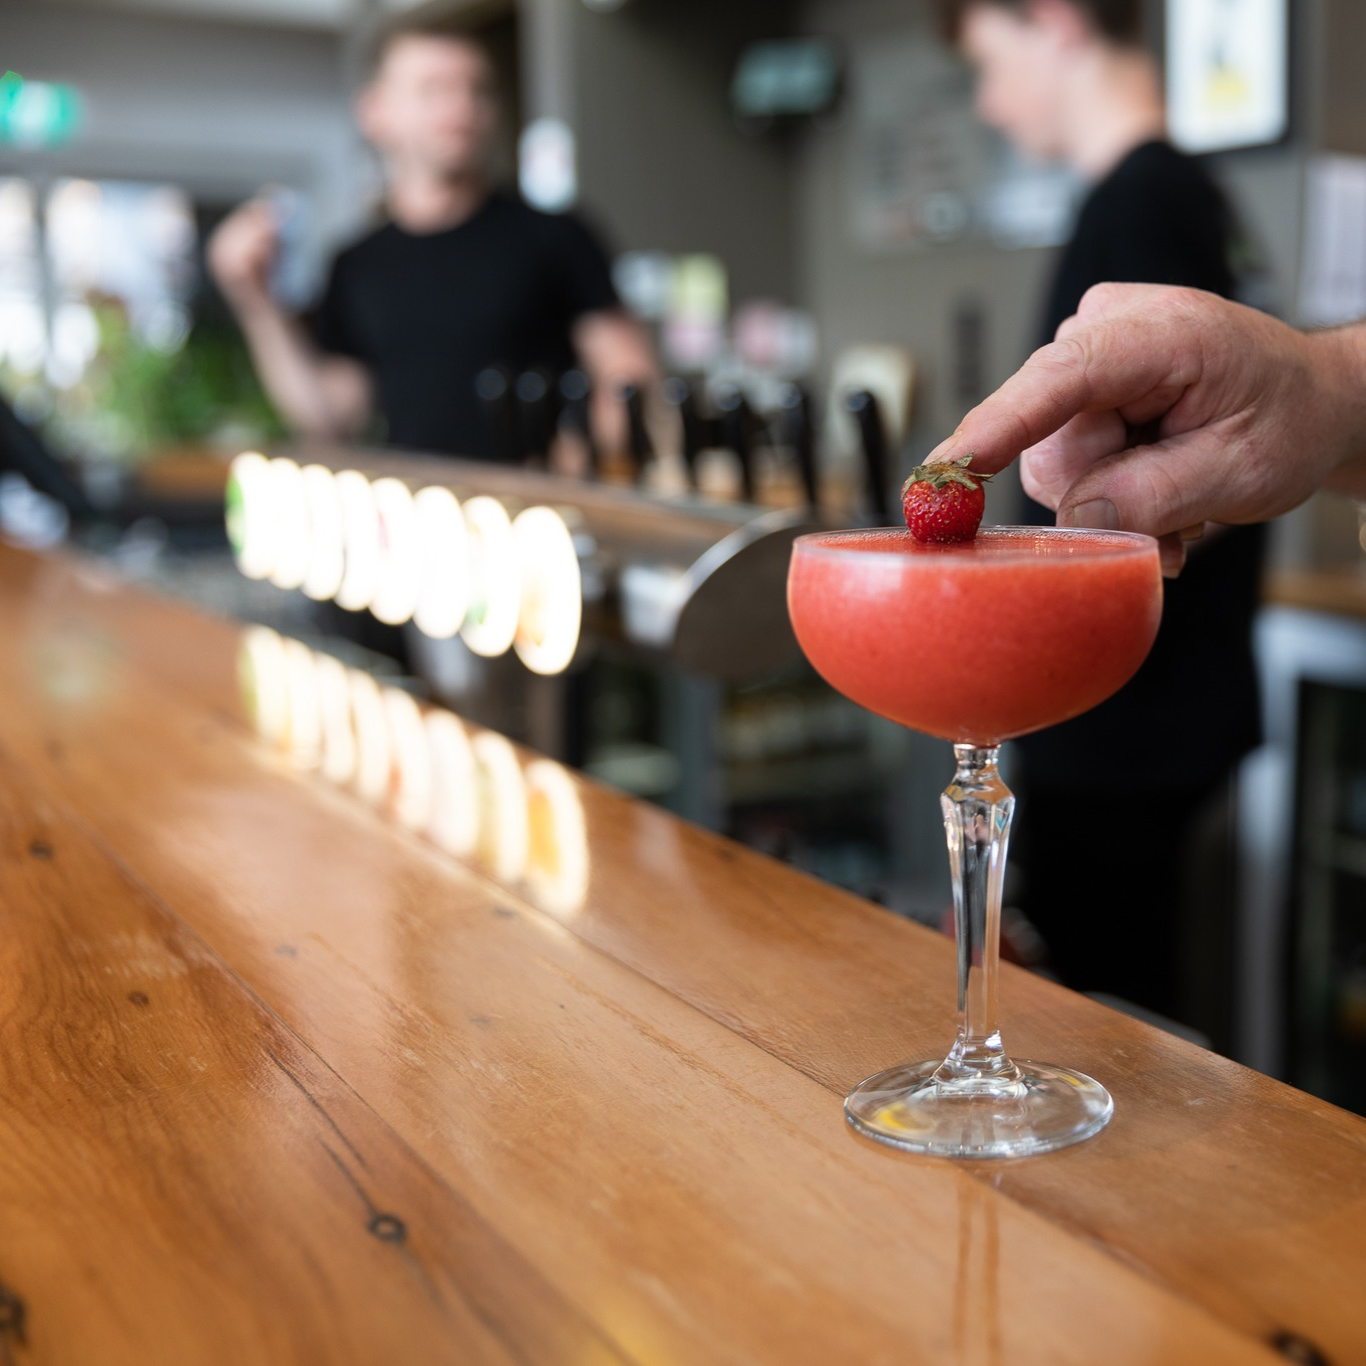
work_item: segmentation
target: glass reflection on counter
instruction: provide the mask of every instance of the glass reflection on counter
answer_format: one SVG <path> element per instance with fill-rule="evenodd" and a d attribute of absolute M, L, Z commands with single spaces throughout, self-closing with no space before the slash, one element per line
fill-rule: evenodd
<path fill-rule="evenodd" d="M 581 908 L 586 901 L 590 872 L 585 814 L 574 780 L 561 765 L 543 759 L 531 762 L 526 769 L 528 843 L 525 877 L 536 903 L 553 914 L 569 915 Z"/>
<path fill-rule="evenodd" d="M 258 735 L 271 747 L 283 748 L 288 736 L 289 718 L 288 674 L 283 640 L 275 631 L 254 625 L 244 631 L 239 649 L 238 670 L 239 688 L 247 715 Z"/>
<path fill-rule="evenodd" d="M 408 828 L 421 832 L 430 826 L 433 791 L 430 753 L 421 711 L 412 696 L 398 688 L 385 688 L 383 697 L 393 756 L 392 811 L 397 820 Z"/>
<path fill-rule="evenodd" d="M 358 748 L 352 726 L 350 689 L 347 668 L 333 656 L 317 652 L 315 660 L 322 732 L 322 748 L 320 770 L 329 781 L 345 787 L 355 780 L 358 762 Z"/>
<path fill-rule="evenodd" d="M 286 674 L 286 693 L 288 714 L 286 748 L 291 760 L 297 767 L 309 769 L 317 766 L 322 754 L 322 716 L 314 653 L 300 642 L 287 638 L 283 644 Z"/>
<path fill-rule="evenodd" d="M 479 859 L 499 881 L 515 882 L 525 874 L 528 851 L 527 789 L 514 747 L 504 736 L 483 730 L 472 739 L 472 748 L 476 764 L 476 786 L 481 814 L 491 813 L 496 819 L 480 819 L 477 853 Z"/>
<path fill-rule="evenodd" d="M 354 788 L 358 795 L 372 805 L 384 804 L 389 796 L 392 753 L 386 710 L 378 684 L 368 673 L 352 668 L 348 673 L 352 723 L 356 740 L 357 758 Z"/>
<path fill-rule="evenodd" d="M 260 739 L 295 767 L 314 770 L 450 854 L 476 864 L 501 883 L 522 886 L 535 904 L 558 918 L 576 914 L 586 902 L 591 870 L 585 813 L 576 780 L 566 769 L 544 758 L 523 764 L 514 745 L 497 733 L 469 728 L 448 711 L 423 707 L 404 689 L 381 686 L 372 676 L 260 626 L 243 631 L 239 655 L 239 676 L 245 712 Z"/>
<path fill-rule="evenodd" d="M 465 727 L 448 712 L 433 709 L 426 717 L 427 740 L 432 762 L 433 788 L 432 812 L 428 834 L 438 846 L 460 858 L 472 857 L 478 847 L 480 815 L 477 769 L 472 747 Z"/>

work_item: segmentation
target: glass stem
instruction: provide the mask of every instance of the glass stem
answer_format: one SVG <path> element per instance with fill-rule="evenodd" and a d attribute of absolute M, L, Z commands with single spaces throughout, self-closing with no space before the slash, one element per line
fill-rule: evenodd
<path fill-rule="evenodd" d="M 1016 800 L 997 773 L 999 747 L 982 748 L 955 744 L 957 772 L 941 798 L 952 873 L 957 948 L 959 1025 L 956 1042 L 935 1078 L 942 1083 L 993 1090 L 1019 1083 L 1020 1073 L 1006 1054 L 996 1022 L 1001 902 L 1010 826 Z"/>

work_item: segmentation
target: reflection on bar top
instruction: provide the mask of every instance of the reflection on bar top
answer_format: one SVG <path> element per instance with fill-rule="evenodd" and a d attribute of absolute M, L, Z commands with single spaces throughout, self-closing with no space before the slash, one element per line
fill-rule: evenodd
<path fill-rule="evenodd" d="M 354 793 L 385 816 L 502 883 L 519 886 L 541 908 L 557 916 L 571 916 L 585 905 L 591 872 L 585 812 L 570 772 L 550 760 L 536 759 L 523 766 L 513 745 L 501 735 L 467 726 L 446 710 L 421 705 L 403 689 L 381 686 L 369 675 L 262 626 L 244 630 L 239 655 L 239 677 L 245 709 L 261 741 L 298 769 L 315 772 Z"/>

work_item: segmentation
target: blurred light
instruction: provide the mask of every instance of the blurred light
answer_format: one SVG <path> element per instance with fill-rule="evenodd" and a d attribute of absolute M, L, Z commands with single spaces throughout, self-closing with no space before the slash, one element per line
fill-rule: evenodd
<path fill-rule="evenodd" d="M 51 345 L 47 361 L 47 377 L 56 388 L 69 388 L 80 380 L 99 349 L 99 329 L 93 310 L 84 301 L 68 301 L 57 305 L 53 316 Z"/>
<path fill-rule="evenodd" d="M 315 658 L 321 726 L 321 771 L 328 780 L 341 785 L 349 784 L 356 776 L 357 746 L 351 720 L 351 699 L 346 668 L 336 657 L 320 653 Z"/>
<path fill-rule="evenodd" d="M 336 595 L 337 604 L 348 610 L 359 611 L 369 606 L 377 588 L 380 569 L 381 547 L 379 517 L 369 481 L 360 473 L 349 469 L 336 475 L 336 485 L 341 507 L 344 554 L 343 578 Z"/>
<path fill-rule="evenodd" d="M 519 142 L 519 184 L 524 199 L 534 207 L 548 213 L 561 213 L 573 208 L 578 196 L 575 135 L 569 125 L 560 119 L 546 117 L 535 120 L 524 129 Z"/>
<path fill-rule="evenodd" d="M 433 797 L 428 835 L 437 845 L 458 857 L 469 857 L 477 847 L 479 830 L 478 783 L 476 765 L 472 748 L 464 727 L 449 712 L 433 711 L 425 718 L 433 781 Z"/>
<path fill-rule="evenodd" d="M 416 608 L 421 585 L 421 571 L 413 494 L 406 484 L 395 478 L 382 478 L 375 482 L 372 489 L 379 530 L 379 563 L 375 589 L 370 608 L 373 615 L 383 623 L 393 626 L 402 625 L 411 619 Z"/>
<path fill-rule="evenodd" d="M 55 293 L 59 299 L 83 301 L 97 295 L 122 307 L 136 336 L 153 350 L 172 355 L 186 343 L 191 325 L 189 299 L 195 285 L 194 247 L 196 238 L 193 205 L 181 188 L 162 184 L 64 179 L 54 184 L 45 208 L 47 254 Z"/>
<path fill-rule="evenodd" d="M 533 761 L 526 770 L 528 833 L 527 881 L 536 904 L 556 915 L 570 915 L 582 909 L 587 897 L 591 867 L 584 810 L 576 782 L 563 767 L 548 760 Z"/>
<path fill-rule="evenodd" d="M 624 7 L 630 0 L 582 0 L 586 7 L 594 12 L 603 13 L 610 13 L 618 11 Z"/>
<path fill-rule="evenodd" d="M 192 320 L 190 312 L 184 305 L 173 301 L 163 300 L 151 305 L 144 323 L 143 334 L 148 344 L 152 349 L 168 355 L 178 352 L 187 341 L 191 330 Z"/>
<path fill-rule="evenodd" d="M 520 512 L 512 527 L 520 578 L 520 608 L 515 640 L 516 653 L 532 672 L 551 676 L 563 672 L 571 663 L 578 647 L 582 617 L 582 583 L 578 558 L 569 529 L 560 514 L 546 507 L 533 507 Z"/>
<path fill-rule="evenodd" d="M 56 147 L 71 140 L 82 123 L 82 101 L 77 89 L 68 85 L 26 80 L 13 71 L 6 71 L 0 79 L 0 143 L 27 149 Z"/>
<path fill-rule="evenodd" d="M 414 622 L 423 633 L 435 639 L 447 639 L 457 634 L 464 620 L 469 594 L 469 548 L 465 522 L 458 500 L 447 488 L 432 486 L 421 490 L 414 499 L 421 584 Z"/>
<path fill-rule="evenodd" d="M 275 511 L 273 503 L 274 484 L 266 457 L 249 451 L 236 457 L 231 464 L 226 491 L 226 518 L 228 538 L 240 570 L 247 578 L 268 579 L 275 565 Z"/>
<path fill-rule="evenodd" d="M 294 461 L 283 457 L 277 457 L 269 461 L 268 473 L 271 502 L 274 508 L 274 531 L 275 551 L 269 577 L 273 584 L 282 589 L 297 589 L 304 582 L 310 559 L 308 503 L 302 471 Z"/>
<path fill-rule="evenodd" d="M 288 733 L 289 715 L 288 674 L 283 641 L 277 633 L 265 627 L 253 626 L 244 631 L 239 649 L 238 674 L 240 693 L 249 720 L 259 736 L 269 745 L 283 748 Z"/>
<path fill-rule="evenodd" d="M 9 297 L 0 299 L 0 361 L 8 360 L 16 371 L 23 375 L 35 375 L 41 370 L 47 347 L 46 329 L 41 305 L 37 299 Z"/>
<path fill-rule="evenodd" d="M 471 651 L 485 657 L 499 657 L 511 649 L 517 630 L 521 599 L 516 546 L 509 517 L 501 503 L 491 497 L 479 496 L 464 503 L 464 517 L 468 534 L 469 564 L 469 603 L 461 634 Z"/>
<path fill-rule="evenodd" d="M 352 715 L 357 748 L 355 787 L 361 797 L 372 804 L 379 805 L 386 801 L 390 792 L 391 754 L 386 709 L 378 686 L 372 676 L 353 668 L 349 673 Z"/>
<path fill-rule="evenodd" d="M 619 294 L 630 310 L 645 321 L 658 321 L 665 315 L 674 289 L 674 260 L 668 253 L 656 251 L 635 251 L 622 254 L 613 264 L 613 280 Z"/>
<path fill-rule="evenodd" d="M 725 342 L 725 321 L 729 307 L 729 279 L 724 263 L 714 255 L 697 254 L 676 259 L 672 296 L 662 330 L 662 343 L 669 362 L 685 369 L 707 369 L 721 352 Z"/>
<path fill-rule="evenodd" d="M 731 103 L 737 113 L 746 118 L 766 119 L 783 116 L 820 114 L 831 106 L 838 93 L 840 81 L 840 61 L 835 47 L 826 40 L 802 38 L 752 43 L 741 53 L 731 86 Z"/>
<path fill-rule="evenodd" d="M 308 465 L 302 472 L 309 527 L 309 563 L 301 585 L 304 593 L 314 601 L 327 601 L 338 595 L 344 571 L 344 553 L 341 503 L 335 476 L 329 469 L 319 465 Z"/>
<path fill-rule="evenodd" d="M 577 782 L 560 764 L 536 759 L 524 771 L 515 748 L 505 737 L 481 730 L 471 739 L 466 727 L 448 711 L 424 709 L 407 691 L 382 686 L 370 675 L 262 626 L 242 632 L 238 665 L 241 693 L 249 721 L 262 740 L 301 769 L 318 768 L 331 782 L 352 787 L 364 800 L 458 858 L 476 858 L 493 877 L 506 884 L 525 883 L 535 903 L 555 915 L 572 915 L 586 903 L 591 873 L 586 817 Z"/>
<path fill-rule="evenodd" d="M 473 738 L 472 749 L 477 767 L 480 816 L 479 856 L 495 877 L 505 883 L 518 882 L 525 873 L 528 848 L 527 792 L 513 745 L 501 735 L 485 731 Z"/>
<path fill-rule="evenodd" d="M 383 696 L 394 760 L 396 787 L 394 794 L 394 815 L 405 826 L 416 831 L 423 831 L 430 824 L 433 790 L 431 758 L 421 711 L 412 696 L 400 689 L 391 687 L 384 690 Z"/>
<path fill-rule="evenodd" d="M 297 640 L 287 639 L 283 643 L 287 682 L 288 710 L 288 751 L 291 759 L 298 768 L 311 769 L 318 765 L 322 751 L 322 719 L 317 671 L 313 652 Z"/>
<path fill-rule="evenodd" d="M 65 539 L 70 527 L 70 516 L 65 506 L 54 498 L 34 488 L 24 476 L 14 471 L 0 472 L 0 535 L 8 542 L 30 549 L 45 549 L 58 545 Z"/>

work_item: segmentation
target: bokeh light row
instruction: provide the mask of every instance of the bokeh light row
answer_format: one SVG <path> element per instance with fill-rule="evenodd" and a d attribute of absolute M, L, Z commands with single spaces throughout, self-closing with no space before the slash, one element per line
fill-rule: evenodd
<path fill-rule="evenodd" d="M 462 860 L 476 863 L 500 883 L 524 886 L 534 903 L 560 917 L 578 911 L 586 901 L 590 872 L 585 815 L 574 778 L 562 766 L 544 758 L 522 764 L 512 743 L 496 733 L 467 727 L 448 711 L 422 707 L 404 690 L 381 685 L 370 675 L 262 626 L 244 631 L 239 658 L 239 676 L 246 712 L 261 739 L 298 769 L 315 771 Z"/>
<path fill-rule="evenodd" d="M 582 621 L 582 579 L 573 537 L 561 513 L 546 507 L 524 508 L 514 518 L 498 499 L 480 495 L 461 503 L 445 486 L 426 486 L 414 492 L 403 480 L 387 477 L 372 480 L 355 469 L 336 472 L 316 463 L 302 467 L 289 458 L 246 453 L 233 460 L 227 492 L 228 533 L 238 565 L 245 575 L 356 611 L 366 610 L 390 626 L 411 622 L 432 639 L 448 639 L 459 634 L 473 652 L 489 658 L 514 650 L 531 671 L 552 676 L 569 667 L 578 647 Z"/>

